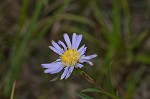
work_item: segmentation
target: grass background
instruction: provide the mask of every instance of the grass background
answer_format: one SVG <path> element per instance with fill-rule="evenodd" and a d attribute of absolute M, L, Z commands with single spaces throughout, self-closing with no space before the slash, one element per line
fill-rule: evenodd
<path fill-rule="evenodd" d="M 83 40 L 81 44 L 85 43 L 88 48 L 86 54 L 98 53 L 98 57 L 92 60 L 95 66 L 91 67 L 86 64 L 83 70 L 88 74 L 103 88 L 108 91 L 112 91 L 109 88 L 109 80 L 107 71 L 110 64 L 112 64 L 111 68 L 112 86 L 122 99 L 150 99 L 150 85 L 150 47 L 150 0 L 80 0 L 10 0 L 0 0 L 0 62 L 1 63 L 0 70 L 0 99 L 9 99 L 14 80 L 17 82 L 14 90 L 14 99 L 79 99 L 74 93 L 88 87 L 92 87 L 80 74 L 74 73 L 70 79 L 53 82 L 49 81 L 58 75 L 52 75 L 44 74 L 40 64 L 51 62 L 59 57 L 48 48 L 52 39 L 56 41 L 62 38 L 63 33 L 67 32 L 71 36 L 75 32 L 83 35 Z M 86 94 L 97 99 L 108 99 L 108 97 L 102 94 L 90 93 Z"/>

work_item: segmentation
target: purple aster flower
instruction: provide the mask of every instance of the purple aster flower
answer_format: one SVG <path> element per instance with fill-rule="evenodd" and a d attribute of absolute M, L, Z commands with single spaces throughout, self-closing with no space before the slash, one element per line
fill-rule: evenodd
<path fill-rule="evenodd" d="M 70 76 L 74 69 L 75 68 L 81 68 L 84 66 L 81 64 L 85 62 L 91 65 L 92 65 L 94 64 L 90 61 L 93 57 L 94 58 L 98 56 L 95 54 L 87 56 L 84 55 L 85 52 L 87 47 L 84 46 L 86 45 L 84 45 L 78 49 L 79 46 L 82 39 L 82 35 L 76 35 L 76 33 L 73 33 L 72 38 L 72 42 L 71 42 L 69 37 L 68 34 L 65 33 L 63 36 L 64 36 L 64 39 L 67 45 L 67 46 L 61 41 L 59 39 L 58 43 L 57 43 L 53 41 L 52 40 L 52 45 L 54 46 L 50 46 L 48 47 L 56 53 L 60 55 L 60 59 L 58 59 L 55 61 L 51 63 L 43 64 L 41 64 L 43 68 L 45 68 L 47 69 L 43 72 L 46 73 L 54 74 L 60 72 L 63 68 L 64 70 L 62 74 L 60 79 L 65 79 L 63 78 L 67 79 Z"/>

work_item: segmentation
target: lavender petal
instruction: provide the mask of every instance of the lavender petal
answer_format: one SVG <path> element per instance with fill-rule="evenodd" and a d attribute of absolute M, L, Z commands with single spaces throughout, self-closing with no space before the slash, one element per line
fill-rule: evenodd
<path fill-rule="evenodd" d="M 50 46 L 48 47 L 56 53 L 60 55 L 63 53 L 59 50 L 58 50 L 52 46 Z"/>
<path fill-rule="evenodd" d="M 95 54 L 87 56 L 82 56 L 81 59 L 84 59 L 89 60 L 98 56 Z"/>
<path fill-rule="evenodd" d="M 59 72 L 65 67 L 63 66 L 59 67 L 59 68 L 55 70 L 50 72 L 52 74 L 54 74 Z"/>
<path fill-rule="evenodd" d="M 68 34 L 65 33 L 64 35 L 64 39 L 69 49 L 70 47 L 71 49 L 71 44 L 70 39 L 68 35 Z"/>
<path fill-rule="evenodd" d="M 83 65 L 79 63 L 77 63 L 75 67 L 77 68 L 81 68 L 85 65 Z"/>
<path fill-rule="evenodd" d="M 63 73 L 64 74 L 62 74 L 60 79 L 62 79 L 66 76 L 68 71 L 68 67 L 65 67 L 65 69 Z"/>
<path fill-rule="evenodd" d="M 80 53 L 84 50 L 85 46 L 84 44 L 83 46 L 79 48 L 78 52 Z"/>
<path fill-rule="evenodd" d="M 67 48 L 65 44 L 61 41 L 59 39 L 58 44 L 59 44 L 63 46 L 64 50 L 64 51 L 68 49 Z"/>
<path fill-rule="evenodd" d="M 79 35 L 77 38 L 75 46 L 76 51 L 77 50 L 82 39 L 82 35 Z"/>
<path fill-rule="evenodd" d="M 52 40 L 52 45 L 58 50 L 62 53 L 64 52 L 60 46 L 55 42 Z"/>
<path fill-rule="evenodd" d="M 77 37 L 76 33 L 73 33 L 72 38 L 72 48 L 74 49 L 75 48 L 75 44 L 78 36 Z"/>
<path fill-rule="evenodd" d="M 65 78 L 66 79 L 70 76 L 74 68 L 74 66 L 71 66 L 69 69 L 67 74 Z"/>

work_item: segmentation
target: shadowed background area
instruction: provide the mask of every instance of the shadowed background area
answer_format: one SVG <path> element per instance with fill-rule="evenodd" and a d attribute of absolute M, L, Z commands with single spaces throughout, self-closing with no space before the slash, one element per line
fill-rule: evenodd
<path fill-rule="evenodd" d="M 49 63 L 54 61 L 60 57 L 47 47 L 51 44 L 51 40 L 57 41 L 59 40 L 63 40 L 63 34 L 67 32 L 70 36 L 75 32 L 83 35 L 83 39 L 81 45 L 85 44 L 87 47 L 86 55 L 95 53 L 99 56 L 92 60 L 95 66 L 90 66 L 86 63 L 83 70 L 91 77 L 103 88 L 109 92 L 110 91 L 108 77 L 108 67 L 111 63 L 111 77 L 113 87 L 122 99 L 150 99 L 150 49 L 150 0 L 0 0 L 0 72 L 0 99 L 9 99 L 12 89 L 13 84 L 15 81 L 14 95 L 14 99 L 79 99 L 74 92 L 94 86 L 89 83 L 80 75 L 79 71 L 75 71 L 68 80 L 60 80 L 49 82 L 54 78 L 62 73 L 52 75 L 48 74 L 44 74 L 44 69 L 40 67 L 42 63 Z M 99 93 L 84 93 L 96 99 L 110 99 L 107 96 Z"/>

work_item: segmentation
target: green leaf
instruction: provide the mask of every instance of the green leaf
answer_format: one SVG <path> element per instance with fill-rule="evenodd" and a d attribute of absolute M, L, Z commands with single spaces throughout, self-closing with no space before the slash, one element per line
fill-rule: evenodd
<path fill-rule="evenodd" d="M 99 93 L 103 93 L 103 92 L 96 88 L 86 88 L 88 89 L 84 89 L 80 92 L 94 92 Z"/>
<path fill-rule="evenodd" d="M 129 40 L 131 39 L 131 18 L 129 6 L 128 0 L 122 0 L 121 3 L 122 1 L 122 5 L 124 16 L 125 20 L 124 18 L 125 24 L 125 31 L 127 35 L 126 35 Z"/>
<path fill-rule="evenodd" d="M 135 93 L 136 89 L 136 85 L 142 78 L 142 76 L 146 68 L 145 66 L 141 66 L 135 73 L 129 76 L 128 77 L 125 83 L 126 83 L 126 88 L 125 86 L 126 90 L 125 88 L 125 94 L 123 98 L 124 99 L 129 99 L 133 98 L 133 94 Z"/>
<path fill-rule="evenodd" d="M 131 42 L 133 42 L 131 46 L 131 49 L 138 47 L 142 44 L 144 40 L 147 40 L 145 39 L 149 36 L 149 32 L 146 30 L 142 32 L 138 35 L 140 36 L 134 37 L 136 38 L 132 40 L 134 41 Z"/>
<path fill-rule="evenodd" d="M 79 23 L 86 24 L 92 27 L 95 27 L 95 23 L 91 20 L 85 17 L 77 15 L 71 14 L 64 14 L 62 17 L 63 19 L 75 21 Z"/>
<path fill-rule="evenodd" d="M 120 22 L 120 0 L 114 0 L 113 4 L 114 2 L 113 7 L 113 11 L 112 15 L 113 13 L 112 17 L 113 31 L 112 30 L 113 34 L 112 32 L 113 36 L 111 36 L 111 42 L 110 40 L 111 46 L 110 45 L 111 49 L 115 49 L 113 48 L 116 47 L 116 50 L 119 45 L 121 38 L 121 34 L 120 30 L 121 32 L 120 28 L 121 29 L 120 25 L 121 27 Z"/>
<path fill-rule="evenodd" d="M 106 40 L 107 39 L 108 42 L 110 38 L 109 31 L 109 30 L 104 20 L 108 20 L 104 18 L 106 17 L 104 17 L 102 12 L 101 9 L 98 4 L 100 4 L 95 0 L 91 0 L 91 5 L 94 16 L 96 20 L 101 27 L 100 26 L 99 31 L 101 32 L 101 36 L 102 34 Z"/>
<path fill-rule="evenodd" d="M 108 84 L 110 93 L 115 96 L 116 99 L 119 99 L 119 95 L 115 94 L 115 92 L 113 88 L 111 77 L 111 63 L 108 68 L 108 79 L 109 83 Z"/>
<path fill-rule="evenodd" d="M 113 94 L 115 94 L 112 84 L 111 75 L 111 63 L 108 68 L 108 78 L 109 84 L 108 84 L 110 92 Z"/>
<path fill-rule="evenodd" d="M 75 92 L 75 96 L 76 95 L 82 99 L 95 99 L 89 96 L 79 92 Z"/>
<path fill-rule="evenodd" d="M 141 55 L 138 55 L 135 57 L 135 61 L 138 62 L 146 64 L 150 64 L 150 56 L 142 54 L 139 54 Z"/>

